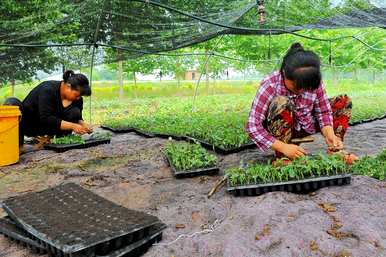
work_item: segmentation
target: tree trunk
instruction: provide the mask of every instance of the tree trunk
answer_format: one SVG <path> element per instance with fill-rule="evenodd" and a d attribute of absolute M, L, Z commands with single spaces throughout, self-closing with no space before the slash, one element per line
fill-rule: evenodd
<path fill-rule="evenodd" d="M 354 70 L 354 77 L 355 81 L 358 81 L 358 72 L 356 68 Z"/>
<path fill-rule="evenodd" d="M 123 78 L 123 61 L 121 60 L 119 61 L 118 62 L 118 75 L 120 90 L 120 92 L 119 95 L 121 99 L 124 95 Z"/>
<path fill-rule="evenodd" d="M 11 96 L 14 97 L 15 97 L 15 80 L 11 80 Z"/>
<path fill-rule="evenodd" d="M 136 73 L 134 70 L 133 74 L 134 86 L 138 85 L 137 84 Z"/>
<path fill-rule="evenodd" d="M 181 68 L 180 58 L 176 57 L 179 59 L 177 59 L 175 76 L 177 80 L 177 84 L 179 88 L 181 80 L 180 66 Z"/>
<path fill-rule="evenodd" d="M 376 71 L 374 67 L 373 71 L 372 76 L 373 74 L 372 79 L 372 83 L 375 84 L 376 80 Z"/>

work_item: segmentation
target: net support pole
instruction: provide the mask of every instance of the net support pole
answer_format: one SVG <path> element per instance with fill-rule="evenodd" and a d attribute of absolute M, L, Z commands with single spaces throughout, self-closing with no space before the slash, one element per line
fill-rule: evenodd
<path fill-rule="evenodd" d="M 92 90 L 92 86 L 93 78 L 92 80 L 93 74 L 93 69 L 95 56 L 95 52 L 96 46 L 94 45 L 92 49 L 91 61 L 90 70 L 90 87 Z M 92 124 L 92 93 L 89 98 L 89 124 Z"/>
<path fill-rule="evenodd" d="M 199 84 L 200 84 L 203 72 L 202 73 L 203 69 L 201 69 L 200 75 L 198 79 L 196 84 L 194 96 L 193 100 L 192 111 L 193 113 L 195 110 L 195 104 L 197 96 Z M 204 68 L 207 67 L 209 60 L 212 54 L 208 54 L 206 57 L 206 62 L 205 60 Z"/>
<path fill-rule="evenodd" d="M 90 89 L 92 89 L 92 84 L 93 78 L 92 80 L 94 62 L 95 60 L 95 51 L 98 46 L 97 42 L 98 40 L 98 35 L 100 28 L 100 26 L 103 10 L 105 8 L 102 8 L 99 15 L 96 28 L 95 31 L 93 41 L 91 60 L 90 71 Z M 89 122 L 91 125 L 92 121 L 92 97 L 90 94 L 89 101 Z M 104 0 L 102 6 L 104 7 L 106 1 Z"/>
<path fill-rule="evenodd" d="M 202 77 L 203 69 L 201 69 L 200 75 L 198 80 L 196 84 L 194 96 L 193 98 L 192 111 L 193 113 L 195 110 L 195 104 L 197 96 L 198 90 L 199 85 Z M 214 55 L 212 52 L 209 52 L 209 54 L 205 54 L 207 58 L 206 59 L 204 66 L 203 66 L 204 68 L 207 67 L 210 57 Z M 213 48 L 216 48 L 219 44 L 223 38 L 223 34 L 219 39 L 214 45 Z"/>

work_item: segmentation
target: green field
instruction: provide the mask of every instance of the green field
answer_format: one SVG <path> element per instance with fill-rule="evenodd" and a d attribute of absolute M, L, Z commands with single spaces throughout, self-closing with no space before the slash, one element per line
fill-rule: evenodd
<path fill-rule="evenodd" d="M 179 85 L 174 81 L 166 81 L 164 82 L 140 82 L 135 87 L 133 83 L 125 83 L 124 97 L 119 98 L 119 87 L 111 82 L 95 82 L 93 87 L 92 108 L 91 116 L 93 124 L 105 124 L 117 127 L 133 127 L 152 132 L 181 135 L 188 135 L 227 149 L 237 147 L 248 142 L 248 138 L 244 131 L 245 124 L 253 98 L 258 87 L 258 81 L 224 81 L 212 82 L 207 89 L 204 83 L 200 85 L 196 102 L 193 109 L 193 98 L 195 86 L 194 82 L 183 82 Z M 379 81 L 374 84 L 350 80 L 339 81 L 337 87 L 326 81 L 328 95 L 348 94 L 353 99 L 353 114 L 352 121 L 355 121 L 382 116 L 386 113 L 386 81 Z M 16 96 L 22 99 L 35 84 L 20 85 L 16 86 Z M 10 88 L 1 88 L 0 93 L 0 102 L 10 93 Z M 85 102 L 84 118 L 89 121 L 90 115 L 88 102 L 87 98 Z"/>

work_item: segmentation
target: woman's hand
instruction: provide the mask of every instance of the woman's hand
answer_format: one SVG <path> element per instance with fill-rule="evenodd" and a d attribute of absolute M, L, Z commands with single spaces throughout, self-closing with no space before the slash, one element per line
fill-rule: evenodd
<path fill-rule="evenodd" d="M 282 153 L 287 157 L 292 160 L 298 158 L 299 158 L 307 154 L 307 152 L 301 147 L 297 145 L 293 144 L 287 144 L 279 140 L 276 140 L 273 145 L 272 147 L 273 149 Z"/>
<path fill-rule="evenodd" d="M 283 147 L 282 152 L 282 153 L 290 159 L 292 160 L 298 158 L 299 158 L 307 154 L 307 152 L 301 147 L 297 145 L 293 144 L 287 144 Z"/>
<path fill-rule="evenodd" d="M 80 123 L 79 124 L 84 127 L 87 131 L 87 133 L 92 133 L 93 131 L 92 127 L 86 123 L 82 120 L 78 122 Z"/>
<path fill-rule="evenodd" d="M 333 135 L 325 137 L 325 140 L 329 150 L 333 152 L 335 152 L 343 149 L 344 147 L 342 140 L 334 134 Z"/>
<path fill-rule="evenodd" d="M 74 132 L 81 135 L 89 133 L 89 129 L 79 124 L 74 124 L 73 126 L 73 130 L 72 128 L 73 132 Z"/>
<path fill-rule="evenodd" d="M 335 152 L 343 149 L 344 146 L 342 140 L 338 137 L 335 134 L 332 126 L 326 126 L 321 129 L 321 131 L 323 136 L 324 136 L 326 144 L 327 144 L 329 152 L 330 151 L 331 151 Z"/>

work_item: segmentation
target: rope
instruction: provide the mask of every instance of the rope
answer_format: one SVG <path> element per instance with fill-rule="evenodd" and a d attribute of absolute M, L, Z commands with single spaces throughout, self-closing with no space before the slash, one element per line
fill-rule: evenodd
<path fill-rule="evenodd" d="M 201 235 L 211 233 L 215 231 L 218 228 L 222 221 L 216 219 L 209 227 L 208 229 L 203 229 L 205 230 L 195 232 L 191 234 L 183 234 L 179 235 L 176 239 L 170 242 L 166 243 L 158 243 L 152 245 L 156 246 L 169 246 L 173 244 L 174 244 L 181 239 L 186 238 L 192 238 L 198 235 Z"/>

